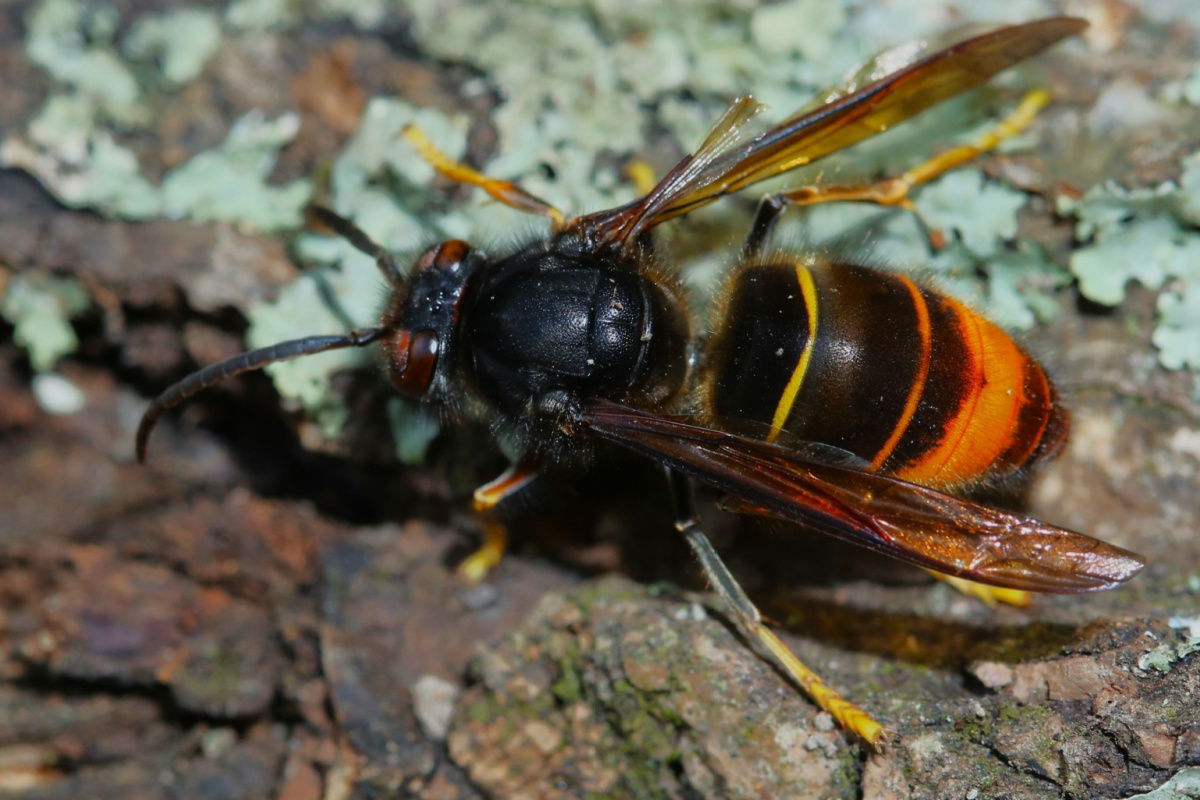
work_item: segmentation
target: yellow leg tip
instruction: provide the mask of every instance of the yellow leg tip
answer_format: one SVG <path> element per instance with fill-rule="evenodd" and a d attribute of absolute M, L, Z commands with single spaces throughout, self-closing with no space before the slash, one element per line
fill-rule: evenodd
<path fill-rule="evenodd" d="M 514 183 L 490 178 L 475 169 L 453 159 L 436 147 L 421 129 L 410 123 L 402 128 L 399 135 L 413 146 L 417 153 L 439 173 L 447 179 L 480 188 L 494 199 L 517 210 L 549 217 L 555 230 L 563 230 L 567 224 L 566 218 L 561 211 L 522 189 Z"/>
<path fill-rule="evenodd" d="M 410 123 L 403 126 L 400 132 L 400 136 L 412 145 L 425 160 L 431 163 L 439 163 L 449 160 L 432 143 L 426 134 L 418 127 Z"/>
<path fill-rule="evenodd" d="M 1032 595 L 1029 591 L 997 587 L 988 587 L 980 585 L 980 589 L 985 590 L 990 594 L 995 603 L 1008 605 L 1022 608 L 1031 606 L 1032 600 Z"/>
<path fill-rule="evenodd" d="M 863 726 L 856 726 L 853 730 L 860 737 L 876 752 L 882 753 L 892 749 L 900 739 L 898 733 L 881 725 L 873 719 L 868 718 Z"/>
<path fill-rule="evenodd" d="M 927 570 L 935 577 L 949 585 L 964 595 L 978 599 L 993 609 L 1000 604 L 1004 604 L 1019 607 L 1028 607 L 1032 601 L 1032 594 L 1027 591 L 986 585 L 961 578 L 942 574 L 932 570 Z"/>
<path fill-rule="evenodd" d="M 470 584 L 476 584 L 484 580 L 502 561 L 506 549 L 507 533 L 504 527 L 498 523 L 482 522 L 484 537 L 483 545 L 458 565 L 456 572 L 461 579 Z"/>
<path fill-rule="evenodd" d="M 634 185 L 637 192 L 642 195 L 649 194 L 655 187 L 657 182 L 653 168 L 648 162 L 638 159 L 634 159 L 625 165 L 625 174 Z"/>
<path fill-rule="evenodd" d="M 473 553 L 458 565 L 456 572 L 460 579 L 469 584 L 477 584 L 481 582 L 498 566 L 500 559 L 492 557 L 490 553 L 485 553 L 482 549 Z"/>
<path fill-rule="evenodd" d="M 1020 103 L 1019 108 L 1029 114 L 1035 114 L 1049 104 L 1052 98 L 1048 90 L 1042 88 L 1038 88 L 1028 91 Z"/>
<path fill-rule="evenodd" d="M 778 662 L 814 702 L 829 713 L 844 728 L 852 732 L 877 751 L 881 751 L 896 739 L 896 734 L 877 722 L 868 712 L 844 698 L 801 662 L 773 632 L 764 627 L 760 627 L 753 633 L 776 658 Z"/>

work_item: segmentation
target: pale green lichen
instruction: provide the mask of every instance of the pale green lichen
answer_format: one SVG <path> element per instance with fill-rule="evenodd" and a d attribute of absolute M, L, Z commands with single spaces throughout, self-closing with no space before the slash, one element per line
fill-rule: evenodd
<path fill-rule="evenodd" d="M 39 373 L 51 370 L 60 358 L 75 351 L 78 341 L 69 319 L 86 310 L 91 301 L 85 288 L 75 279 L 60 278 L 41 272 L 27 272 L 13 276 L 8 282 L 3 296 L 0 300 L 0 313 L 14 328 L 14 340 L 28 353 L 32 367 Z"/>
<path fill-rule="evenodd" d="M 224 18 L 226 24 L 233 29 L 260 31 L 286 26 L 292 23 L 297 16 L 298 0 L 234 0 L 227 6 Z"/>
<path fill-rule="evenodd" d="M 599 31 L 583 15 L 503 0 L 493 3 L 412 3 L 417 37 L 436 55 L 466 61 L 486 71 L 518 114 L 498 113 L 496 119 L 503 151 L 511 150 L 510 144 L 531 134 L 556 144 L 570 143 L 595 153 L 604 148 L 627 153 L 644 140 L 645 113 L 636 94 L 622 85 L 616 52 L 604 43 Z M 444 6 L 455 6 L 449 13 Z"/>
<path fill-rule="evenodd" d="M 219 49 L 221 37 L 220 23 L 216 14 L 209 10 L 184 8 L 175 10 L 160 16 L 146 16 L 138 19 L 123 45 L 124 53 L 136 60 L 156 59 L 159 64 L 162 79 L 169 85 L 180 86 L 199 76 L 206 65 Z"/>
<path fill-rule="evenodd" d="M 316 11 L 326 16 L 348 18 L 358 27 L 367 30 L 374 28 L 382 22 L 389 9 L 390 3 L 385 0 L 316 0 Z"/>
<path fill-rule="evenodd" d="M 1175 646 L 1171 644 L 1165 644 L 1151 649 L 1140 657 L 1138 663 L 1139 668 L 1143 670 L 1153 669 L 1165 674 L 1170 671 L 1172 665 L 1178 658 Z"/>
<path fill-rule="evenodd" d="M 1172 30 L 1179 30 L 1183 31 L 1190 27 L 1193 31 L 1200 31 L 1200 6 L 1188 0 L 1130 0 L 1130 4 L 1140 12 L 1147 19 L 1157 23 L 1172 26 Z"/>
<path fill-rule="evenodd" d="M 38 177 L 64 203 L 135 219 L 149 218 L 159 213 L 152 186 L 141 177 L 134 153 L 116 143 L 110 125 L 119 130 L 143 125 L 151 119 L 134 72 L 119 59 L 113 39 L 121 21 L 114 7 L 104 4 L 87 5 L 76 0 L 43 0 L 32 7 L 26 17 L 28 32 L 26 46 L 30 58 L 60 84 L 30 124 L 27 140 L 13 132 L 0 145 L 0 165 L 21 168 Z"/>
<path fill-rule="evenodd" d="M 126 219 L 143 220 L 161 216 L 242 223 L 264 231 L 297 227 L 313 189 L 308 181 L 298 180 L 279 187 L 267 183 L 281 148 L 298 132 L 299 117 L 290 113 L 268 121 L 256 110 L 236 122 L 222 145 L 167 172 L 160 187 L 146 180 L 134 152 L 117 141 L 118 130 L 150 121 L 136 73 L 119 60 L 114 35 L 122 22 L 113 7 L 66 0 L 42 0 L 29 11 L 27 47 L 31 58 L 61 84 L 31 122 L 25 138 L 13 132 L 0 145 L 0 165 L 21 168 L 36 176 L 62 203 Z M 219 19 L 212 12 L 183 10 L 134 20 L 122 50 L 136 58 L 160 60 L 162 81 L 174 88 L 195 78 L 220 45 Z"/>
<path fill-rule="evenodd" d="M 1170 671 L 1176 662 L 1200 651 L 1200 617 L 1187 618 L 1181 617 L 1173 617 L 1168 620 L 1169 627 L 1183 632 L 1181 641 L 1167 642 L 1148 651 L 1139 658 L 1138 665 L 1142 670 L 1153 669 L 1165 674 Z"/>
<path fill-rule="evenodd" d="M 246 338 L 250 347 L 264 347 L 281 341 L 315 335 L 345 333 L 347 322 L 370 318 L 377 302 L 381 295 L 381 277 L 372 259 L 357 253 L 342 256 L 338 269 L 324 267 L 305 275 L 282 289 L 276 301 L 256 304 L 248 312 L 250 323 Z M 266 368 L 281 395 L 300 404 L 316 420 L 327 438 L 334 438 L 341 430 L 348 416 L 346 409 L 329 391 L 329 378 L 335 372 L 364 366 L 372 362 L 369 351 L 351 348 L 337 350 L 273 364 Z"/>
<path fill-rule="evenodd" d="M 1195 153 L 1181 160 L 1181 175 L 1179 183 L 1177 213 L 1182 221 L 1192 226 L 1200 227 L 1200 153 Z"/>
<path fill-rule="evenodd" d="M 218 148 L 198 154 L 185 163 L 167 173 L 161 187 L 163 212 L 166 216 L 204 221 L 220 220 L 245 223 L 261 231 L 300 227 L 304 209 L 313 193 L 312 183 L 304 178 L 279 186 L 269 185 L 268 180 L 282 146 L 291 141 L 299 131 L 300 117 L 289 113 L 272 120 L 265 119 L 260 112 L 252 111 L 235 122 L 226 139 Z"/>
<path fill-rule="evenodd" d="M 43 0 L 31 8 L 26 18 L 28 32 L 26 48 L 31 59 L 49 73 L 53 78 L 96 105 L 97 109 L 105 118 L 121 125 L 130 126 L 147 123 L 150 112 L 143 103 L 141 90 L 132 72 L 112 49 L 111 37 L 117 26 L 116 10 L 106 4 L 87 4 L 73 0 Z"/>
<path fill-rule="evenodd" d="M 1043 249 L 1033 242 L 1022 240 L 1012 249 L 1007 249 L 986 260 L 981 260 L 963 245 L 954 243 L 937 254 L 929 261 L 939 287 L 984 312 L 992 319 L 1007 328 L 1020 331 L 1030 330 L 1037 322 L 1049 322 L 1058 313 L 1058 303 L 1054 295 L 1056 290 L 1070 283 L 1070 275 L 1047 257 Z"/>
<path fill-rule="evenodd" d="M 1159 93 L 1160 98 L 1171 103 L 1185 103 L 1195 106 L 1200 106 L 1200 65 L 1197 65 L 1189 77 L 1182 80 L 1170 81 L 1163 86 Z"/>
<path fill-rule="evenodd" d="M 424 109 L 403 101 L 376 97 L 368 103 L 355 134 L 334 160 L 330 177 L 330 189 L 335 209 L 350 215 L 379 201 L 381 194 L 372 193 L 393 176 L 404 183 L 399 192 L 385 193 L 396 195 L 393 204 L 426 205 L 431 201 L 426 189 L 436 172 L 400 134 L 406 125 L 414 125 L 421 129 L 434 144 L 453 157 L 460 157 L 465 150 L 468 121 L 464 115 L 447 115 L 432 109 Z M 407 247 L 409 242 L 381 239 L 391 247 Z M 377 236 L 384 232 L 372 231 Z"/>
<path fill-rule="evenodd" d="M 1170 617 L 1167 624 L 1173 629 L 1183 631 L 1188 646 L 1200 646 L 1200 617 Z"/>
<path fill-rule="evenodd" d="M 1178 772 L 1169 780 L 1158 788 L 1146 793 L 1129 796 L 1126 800 L 1197 800 L 1200 796 L 1200 767 L 1188 767 Z"/>
<path fill-rule="evenodd" d="M 1169 218 L 1155 217 L 1131 221 L 1106 235 L 1102 242 L 1076 251 L 1070 259 L 1071 269 L 1078 279 L 1081 293 L 1090 300 L 1113 307 L 1125 300 L 1127 282 L 1135 280 L 1151 290 L 1160 288 L 1166 276 L 1166 267 L 1173 241 L 1182 233 L 1176 224 Z"/>
<path fill-rule="evenodd" d="M 967 249 L 980 258 L 989 258 L 997 255 L 1018 233 L 1017 213 L 1028 201 L 1024 193 L 987 180 L 979 168 L 965 168 L 949 173 L 920 192 L 916 204 L 922 219 L 928 224 L 946 234 L 953 232 Z"/>
<path fill-rule="evenodd" d="M 62 202 L 71 207 L 92 209 L 115 216 L 136 220 L 153 218 L 162 212 L 158 189 L 141 176 L 135 153 L 115 142 L 110 131 L 97 128 L 94 107 L 88 99 L 78 94 L 51 96 L 30 125 L 28 142 L 13 134 L 0 144 L 0 165 L 21 168 L 34 175 Z"/>
<path fill-rule="evenodd" d="M 1181 161 L 1181 180 L 1146 189 L 1126 190 L 1112 183 L 1092 188 L 1081 199 L 1058 197 L 1058 212 L 1077 218 L 1076 238 L 1089 244 L 1074 251 L 1069 262 L 1084 297 L 1112 307 L 1124 301 L 1127 284 L 1134 280 L 1150 290 L 1167 289 L 1158 297 L 1158 322 L 1152 338 L 1164 368 L 1200 370 L 1200 152 Z"/>
<path fill-rule="evenodd" d="M 89 146 L 96 129 L 95 109 L 92 103 L 80 94 L 60 94 L 50 96 L 30 122 L 28 129 L 30 141 L 44 150 L 58 153 L 63 160 L 71 164 L 81 164 L 89 155 Z"/>
<path fill-rule="evenodd" d="M 166 174 L 160 187 L 143 178 L 134 152 L 116 143 L 108 130 L 89 127 L 87 110 L 78 107 L 78 98 L 62 96 L 51 99 L 31 125 L 31 143 L 11 136 L 0 147 L 0 165 L 20 167 L 33 174 L 65 204 L 131 220 L 143 220 L 163 216 L 200 221 L 222 220 L 243 223 L 263 231 L 299 227 L 303 209 L 312 195 L 312 182 L 301 179 L 276 187 L 267 182 L 281 147 L 295 136 L 300 119 L 292 113 L 267 121 L 255 110 L 236 122 L 221 147 L 199 154 Z"/>
<path fill-rule="evenodd" d="M 1019 240 L 1015 249 L 1004 250 L 984 263 L 983 268 L 987 278 L 986 310 L 994 320 L 1015 330 L 1029 330 L 1038 322 L 1045 323 L 1054 318 L 1059 308 L 1055 295 L 1056 291 L 1072 283 L 1070 274 L 1048 257 L 1043 248 L 1030 240 Z"/>
<path fill-rule="evenodd" d="M 1182 98 L 1192 105 L 1200 106 L 1200 66 L 1198 66 L 1184 84 L 1182 88 Z"/>
<path fill-rule="evenodd" d="M 1157 300 L 1159 323 L 1152 336 L 1153 345 L 1159 349 L 1159 362 L 1168 369 L 1189 369 L 1200 373 L 1200 284 L 1193 280 L 1191 284 L 1181 289 L 1179 293 L 1172 291 L 1164 292 Z"/>
<path fill-rule="evenodd" d="M 829 59 L 835 45 L 834 35 L 841 30 L 846 21 L 845 9 L 839 5 L 829 3 L 824 0 L 786 0 L 782 3 L 760 6 L 752 15 L 750 29 L 754 43 L 768 53 L 775 55 L 796 55 L 809 61 L 823 61 Z"/>

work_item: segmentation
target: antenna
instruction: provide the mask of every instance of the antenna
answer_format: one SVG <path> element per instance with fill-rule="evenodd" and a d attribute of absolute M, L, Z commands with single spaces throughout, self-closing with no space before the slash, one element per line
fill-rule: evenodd
<path fill-rule="evenodd" d="M 386 279 L 394 287 L 399 286 L 404 280 L 403 271 L 394 256 L 373 240 L 360 228 L 348 219 L 323 206 L 310 206 L 307 211 L 308 217 L 319 224 L 330 229 L 347 240 L 356 249 L 374 259 Z"/>
<path fill-rule="evenodd" d="M 136 452 L 139 463 L 145 463 L 147 444 L 157 422 L 165 413 L 196 394 L 225 379 L 262 368 L 270 364 L 335 349 L 366 347 L 381 338 L 388 330 L 383 326 L 356 330 L 344 335 L 312 336 L 280 343 L 263 348 L 245 352 L 192 373 L 167 389 L 150 403 L 140 421 L 136 436 Z"/>

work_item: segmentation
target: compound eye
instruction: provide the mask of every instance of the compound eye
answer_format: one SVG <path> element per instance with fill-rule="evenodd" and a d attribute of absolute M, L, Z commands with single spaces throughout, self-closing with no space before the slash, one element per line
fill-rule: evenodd
<path fill-rule="evenodd" d="M 438 334 L 431 330 L 423 330 L 412 333 L 406 330 L 400 330 L 395 336 L 388 348 L 390 364 L 390 376 L 395 387 L 401 394 L 419 400 L 426 394 L 435 370 L 439 348 Z"/>
<path fill-rule="evenodd" d="M 432 268 L 445 272 L 458 270 L 470 249 L 469 245 L 461 240 L 449 240 L 426 249 L 418 259 L 413 270 L 414 274 L 423 272 Z"/>

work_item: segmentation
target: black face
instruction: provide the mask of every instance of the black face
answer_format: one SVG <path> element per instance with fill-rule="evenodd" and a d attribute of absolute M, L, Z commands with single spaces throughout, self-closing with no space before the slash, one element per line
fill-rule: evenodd
<path fill-rule="evenodd" d="M 453 367 L 447 355 L 453 343 L 466 283 L 471 274 L 485 262 L 485 256 L 460 240 L 449 240 L 426 250 L 415 264 L 411 275 L 392 297 L 382 323 L 390 331 L 383 343 L 392 382 L 400 393 L 415 399 L 436 399 L 444 397 L 451 384 Z"/>

